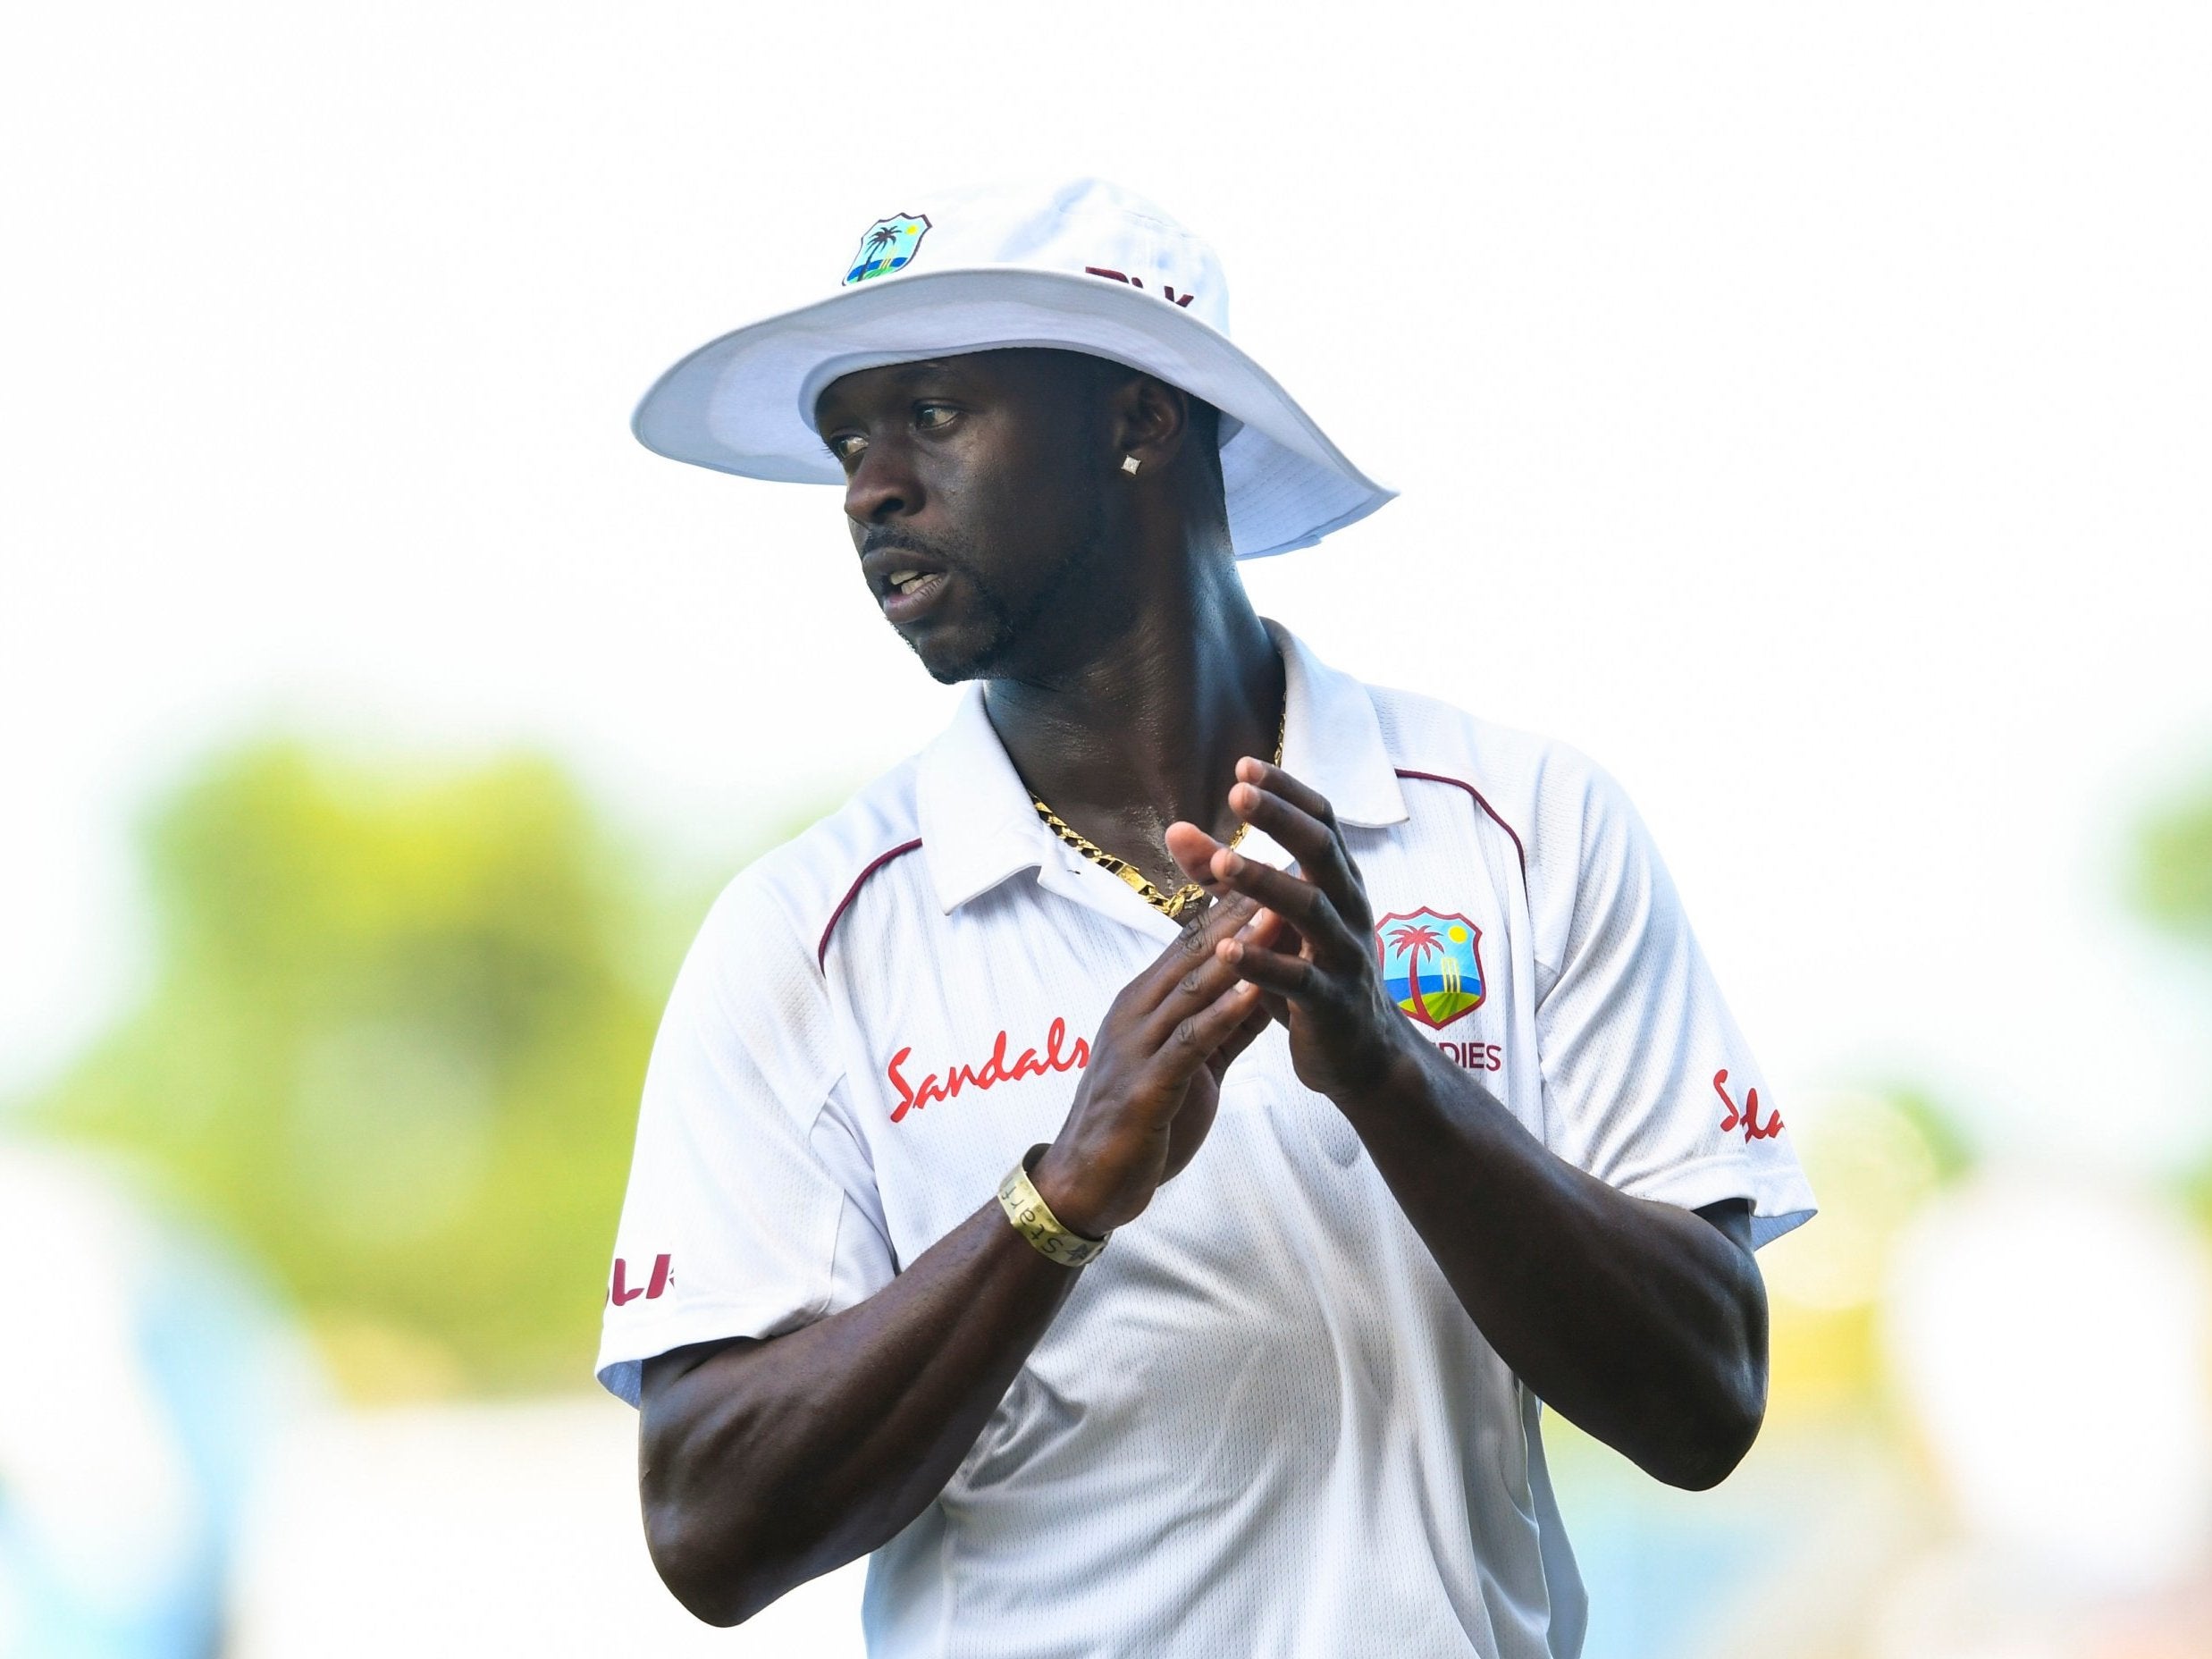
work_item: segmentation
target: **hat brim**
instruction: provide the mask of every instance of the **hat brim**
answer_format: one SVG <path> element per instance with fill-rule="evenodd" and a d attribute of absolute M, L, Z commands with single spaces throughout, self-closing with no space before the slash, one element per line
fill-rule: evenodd
<path fill-rule="evenodd" d="M 1220 333 L 1171 301 L 1122 282 L 1057 270 L 995 265 L 917 273 L 877 280 L 728 333 L 691 353 L 662 375 L 636 408 L 632 429 L 645 447 L 671 459 L 736 475 L 783 482 L 842 484 L 844 475 L 812 425 L 814 403 L 832 380 L 862 369 L 986 349 L 1037 346 L 1087 352 L 1148 372 L 1214 405 L 1238 425 L 1221 450 L 1232 545 L 1241 560 L 1302 548 L 1375 510 L 1397 493 L 1357 468 L 1275 379 Z"/>

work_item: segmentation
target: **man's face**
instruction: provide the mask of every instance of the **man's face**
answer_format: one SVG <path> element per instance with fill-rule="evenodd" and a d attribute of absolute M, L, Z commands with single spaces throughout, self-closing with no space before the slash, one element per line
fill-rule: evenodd
<path fill-rule="evenodd" d="M 857 372 L 833 382 L 817 403 L 816 427 L 848 476 L 845 507 L 865 578 L 887 619 L 938 681 L 1039 674 L 1076 659 L 1086 632 L 1106 619 L 1097 614 L 1113 513 L 1106 489 L 1115 461 L 1105 426 L 1105 365 L 1075 353 L 1038 349 L 1002 349 Z"/>

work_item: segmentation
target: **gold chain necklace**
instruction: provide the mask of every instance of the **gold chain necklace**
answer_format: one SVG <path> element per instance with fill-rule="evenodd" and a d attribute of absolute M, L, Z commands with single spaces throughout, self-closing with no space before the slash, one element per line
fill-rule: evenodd
<path fill-rule="evenodd" d="M 1131 887 L 1145 901 L 1172 920 L 1179 920 L 1189 907 L 1208 897 L 1199 883 L 1186 881 L 1171 894 L 1163 892 L 1130 862 L 1105 851 L 1068 825 L 1039 796 L 1031 793 L 1031 804 L 1044 824 L 1056 838 Z M 1273 759 L 1276 767 L 1282 766 L 1287 724 L 1287 693 Z M 1233 848 L 1241 842 L 1249 825 L 1241 823 L 1226 845 Z"/>

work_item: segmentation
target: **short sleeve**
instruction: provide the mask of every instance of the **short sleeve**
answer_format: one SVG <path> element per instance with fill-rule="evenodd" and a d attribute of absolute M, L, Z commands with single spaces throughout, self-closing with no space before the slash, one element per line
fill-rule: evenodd
<path fill-rule="evenodd" d="M 889 1281 L 896 1269 L 867 1157 L 842 1106 L 842 1069 L 823 981 L 776 904 L 741 879 L 715 907 L 689 953 L 669 998 L 650 1060 L 604 1310 L 597 1377 L 615 1394 L 636 1404 L 643 1360 L 691 1343 L 781 1335 L 861 1301 Z"/>
<path fill-rule="evenodd" d="M 1762 1244 L 1811 1217 L 1815 1206 L 1776 1101 L 1720 994 L 1647 830 L 1623 792 L 1609 776 L 1571 751 L 1555 751 L 1538 799 L 1538 849 L 1575 848 L 1572 871 L 1550 863 L 1543 872 L 1549 894 L 1530 894 L 1541 939 L 1555 941 L 1550 958 L 1539 954 L 1537 1025 L 1548 1141 L 1559 1155 L 1627 1193 L 1692 1209 L 1733 1198 L 1751 1200 L 1754 1244 Z"/>

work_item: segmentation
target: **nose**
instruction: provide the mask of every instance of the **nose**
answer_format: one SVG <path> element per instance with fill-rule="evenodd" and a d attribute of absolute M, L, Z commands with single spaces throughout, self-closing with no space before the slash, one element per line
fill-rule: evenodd
<path fill-rule="evenodd" d="M 914 513 L 922 504 L 921 488 L 911 463 L 911 452 L 903 445 L 893 442 L 871 442 L 847 481 L 845 503 L 845 514 L 857 526 L 869 526 Z"/>

